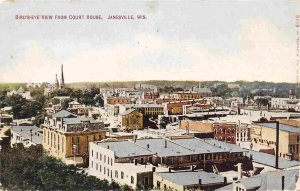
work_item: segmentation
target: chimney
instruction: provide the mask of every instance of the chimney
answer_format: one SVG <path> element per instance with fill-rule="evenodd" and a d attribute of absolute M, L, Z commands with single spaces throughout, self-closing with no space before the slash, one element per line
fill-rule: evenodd
<path fill-rule="evenodd" d="M 224 177 L 224 184 L 227 184 L 227 177 Z"/>
<path fill-rule="evenodd" d="M 109 145 L 107 145 L 107 149 L 109 149 Z"/>
<path fill-rule="evenodd" d="M 149 149 L 149 144 L 147 144 L 147 149 Z"/>
<path fill-rule="evenodd" d="M 167 140 L 165 140 L 165 148 L 167 148 Z"/>
<path fill-rule="evenodd" d="M 169 168 L 169 173 L 171 173 L 171 168 Z"/>
<path fill-rule="evenodd" d="M 155 172 L 156 171 L 156 167 L 152 167 L 152 172 Z"/>
<path fill-rule="evenodd" d="M 199 185 L 202 185 L 202 179 L 199 179 Z"/>
<path fill-rule="evenodd" d="M 137 166 L 137 161 L 138 163 L 137 159 L 134 159 L 135 166 L 136 164 Z"/>
<path fill-rule="evenodd" d="M 239 181 L 242 177 L 242 163 L 238 163 L 237 165 L 238 171 L 238 179 Z"/>
<path fill-rule="evenodd" d="M 286 189 L 285 188 L 284 186 L 285 182 L 285 178 L 286 177 L 282 176 L 282 182 L 281 180 L 282 184 L 282 190 Z"/>

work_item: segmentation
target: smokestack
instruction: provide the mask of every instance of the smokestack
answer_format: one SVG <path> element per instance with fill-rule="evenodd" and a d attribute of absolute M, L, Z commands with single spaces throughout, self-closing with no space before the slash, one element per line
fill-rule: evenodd
<path fill-rule="evenodd" d="M 167 140 L 165 140 L 165 148 L 167 148 Z"/>
<path fill-rule="evenodd" d="M 202 179 L 199 179 L 199 185 L 202 185 Z"/>
<path fill-rule="evenodd" d="M 285 178 L 286 177 L 282 176 L 282 190 L 286 189 L 285 188 L 284 186 L 285 182 Z"/>

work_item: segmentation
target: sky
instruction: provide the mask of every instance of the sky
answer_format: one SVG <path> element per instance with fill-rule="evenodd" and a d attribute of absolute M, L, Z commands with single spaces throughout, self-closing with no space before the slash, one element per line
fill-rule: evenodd
<path fill-rule="evenodd" d="M 300 13 L 300 1 L 255 0 L 251 1 L 210 1 L 206 0 L 190 1 L 84 1 L 77 0 L 61 1 L 40 1 L 0 0 L 0 82 L 54 82 L 56 73 L 60 77 L 60 69 L 63 64 L 66 82 L 126 81 L 153 80 L 186 80 L 207 81 L 211 80 L 232 81 L 240 80 L 253 81 L 296 82 L 297 66 L 297 38 L 296 15 Z M 55 19 L 50 20 L 36 19 L 16 19 L 16 15 L 65 15 L 69 18 L 70 15 L 101 15 L 102 20 L 74 19 Z M 111 20 L 107 19 L 109 15 L 133 15 L 135 20 Z M 147 19 L 137 19 L 137 15 L 145 15 Z"/>

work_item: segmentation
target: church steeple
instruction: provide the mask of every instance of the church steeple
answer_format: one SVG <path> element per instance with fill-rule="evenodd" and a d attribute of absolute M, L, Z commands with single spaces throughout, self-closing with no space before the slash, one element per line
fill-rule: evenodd
<path fill-rule="evenodd" d="M 59 87 L 59 82 L 57 77 L 57 73 L 56 75 L 55 88 L 57 88 L 57 90 L 60 86 Z"/>
<path fill-rule="evenodd" d="M 63 64 L 61 67 L 61 79 L 60 88 L 63 89 L 64 89 L 65 85 L 64 79 L 63 68 Z"/>

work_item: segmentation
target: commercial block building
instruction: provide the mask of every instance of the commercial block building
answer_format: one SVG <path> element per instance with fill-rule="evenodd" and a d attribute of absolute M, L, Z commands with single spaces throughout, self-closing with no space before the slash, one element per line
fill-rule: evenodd
<path fill-rule="evenodd" d="M 43 142 L 43 146 L 49 155 L 60 159 L 64 162 L 68 164 L 86 164 L 88 159 L 89 141 L 98 141 L 106 138 L 106 131 L 102 129 L 104 129 L 104 123 L 87 118 L 75 115 L 65 110 L 62 110 L 49 117 L 46 117 L 43 126 L 43 131 L 44 135 Z"/>
<path fill-rule="evenodd" d="M 279 156 L 287 158 L 287 159 L 298 160 L 300 159 L 300 128 L 298 127 L 285 124 L 279 124 Z M 258 142 L 262 144 L 268 145 L 270 147 L 276 148 L 276 124 L 274 123 L 261 123 L 257 122 L 259 123 L 254 123 L 252 124 L 251 133 L 251 138 L 254 142 Z"/>

